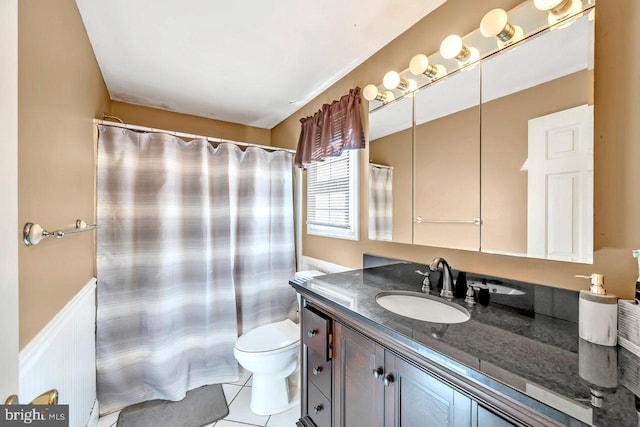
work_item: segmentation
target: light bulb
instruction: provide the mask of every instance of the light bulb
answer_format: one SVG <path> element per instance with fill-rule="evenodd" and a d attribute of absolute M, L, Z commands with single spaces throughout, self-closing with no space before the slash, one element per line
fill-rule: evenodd
<path fill-rule="evenodd" d="M 538 10 L 547 11 L 552 11 L 562 9 L 566 7 L 568 9 L 571 5 L 567 6 L 572 0 L 534 0 L 534 5 Z"/>
<path fill-rule="evenodd" d="M 548 11 L 548 21 L 549 25 L 554 25 L 560 21 L 568 17 L 579 13 L 583 9 L 582 0 L 534 0 L 534 5 L 538 10 Z M 569 20 L 568 22 L 562 23 L 555 28 L 563 28 L 572 24 L 574 20 Z"/>
<path fill-rule="evenodd" d="M 402 91 L 407 90 L 409 84 L 407 80 L 400 77 L 399 73 L 394 71 L 390 71 L 383 77 L 383 86 L 387 89 L 392 90 L 397 88 Z"/>
<path fill-rule="evenodd" d="M 423 73 L 427 68 L 430 64 L 427 56 L 423 54 L 417 54 L 411 59 L 409 67 L 411 73 L 417 76 Z"/>
<path fill-rule="evenodd" d="M 503 9 L 497 8 L 498 9 L 493 9 L 486 13 L 482 19 L 480 25 L 480 30 L 483 36 L 488 37 L 494 37 L 501 33 L 505 28 L 508 23 L 508 18 L 507 13 Z"/>
<path fill-rule="evenodd" d="M 378 95 L 378 89 L 375 85 L 371 84 L 364 86 L 363 92 L 363 96 L 367 101 L 371 101 L 375 99 Z"/>
<path fill-rule="evenodd" d="M 384 94 L 385 98 L 384 102 L 390 102 L 394 100 L 395 99 L 395 95 L 390 91 L 385 91 Z"/>
<path fill-rule="evenodd" d="M 383 79 L 383 86 L 387 89 L 391 90 L 397 88 L 401 81 L 400 75 L 397 72 L 393 71 L 388 71 L 390 72 L 386 73 Z"/>
<path fill-rule="evenodd" d="M 499 49 L 508 45 L 523 39 L 524 35 L 522 28 L 516 25 L 511 25 L 508 21 L 508 17 L 507 12 L 502 9 L 497 8 L 486 13 L 482 19 L 480 25 L 480 30 L 484 37 L 496 37 Z"/>
<path fill-rule="evenodd" d="M 440 48 L 440 52 L 442 56 L 446 59 L 451 59 L 455 58 L 457 59 L 462 55 L 466 56 L 464 51 L 466 48 L 464 45 L 461 37 L 457 35 L 450 35 L 445 38 L 441 44 Z"/>
<path fill-rule="evenodd" d="M 407 91 L 411 92 L 415 91 L 418 87 L 416 80 L 412 79 L 408 79 L 407 82 L 408 82 L 408 86 Z"/>
<path fill-rule="evenodd" d="M 427 56 L 423 54 L 417 54 L 411 59 L 409 67 L 411 73 L 417 76 L 422 74 L 432 79 L 440 78 L 445 75 L 446 71 L 445 67 L 440 64 L 433 65 L 429 63 L 429 60 Z"/>

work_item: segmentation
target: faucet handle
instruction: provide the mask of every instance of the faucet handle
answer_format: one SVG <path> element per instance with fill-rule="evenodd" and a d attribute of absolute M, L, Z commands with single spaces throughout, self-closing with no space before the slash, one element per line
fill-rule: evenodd
<path fill-rule="evenodd" d="M 423 272 L 419 270 L 414 271 L 419 274 L 424 276 L 424 279 L 423 279 L 421 291 L 426 293 L 430 293 L 431 289 L 430 272 Z"/>
<path fill-rule="evenodd" d="M 472 286 L 468 286 L 467 289 L 464 301 L 469 305 L 471 305 L 471 306 L 476 304 L 475 292 Z"/>

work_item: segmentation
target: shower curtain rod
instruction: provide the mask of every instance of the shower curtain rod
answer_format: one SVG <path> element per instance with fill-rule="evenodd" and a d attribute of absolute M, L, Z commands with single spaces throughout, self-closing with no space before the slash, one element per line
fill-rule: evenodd
<path fill-rule="evenodd" d="M 247 147 L 255 147 L 267 150 L 276 151 L 283 151 L 291 153 L 295 153 L 295 150 L 283 148 L 236 141 L 194 134 L 185 133 L 181 132 L 142 126 L 123 123 L 101 119 L 94 119 L 94 123 L 108 126 L 124 128 L 132 130 L 147 132 L 156 132 L 169 134 L 177 137 L 193 139 L 203 138 L 210 142 L 221 143 L 230 143 Z"/>
<path fill-rule="evenodd" d="M 369 165 L 375 167 L 383 169 L 392 169 L 395 167 L 391 166 L 385 165 L 373 163 L 370 162 Z"/>

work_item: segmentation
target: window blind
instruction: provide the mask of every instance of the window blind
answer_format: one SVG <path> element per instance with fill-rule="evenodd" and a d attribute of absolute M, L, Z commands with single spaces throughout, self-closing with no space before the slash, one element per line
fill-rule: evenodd
<path fill-rule="evenodd" d="M 307 168 L 307 224 L 335 229 L 351 229 L 353 225 L 353 210 L 351 206 L 353 202 L 353 188 L 351 176 L 353 151 L 347 150 L 337 157 L 328 157 L 322 162 L 314 162 Z"/>

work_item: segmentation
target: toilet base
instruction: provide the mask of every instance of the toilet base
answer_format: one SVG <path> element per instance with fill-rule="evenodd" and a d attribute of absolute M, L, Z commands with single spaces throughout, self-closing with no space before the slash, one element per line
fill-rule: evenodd
<path fill-rule="evenodd" d="M 299 381 L 297 379 L 299 372 L 297 369 L 293 374 L 288 377 L 275 377 L 268 375 L 257 375 L 254 373 L 252 380 L 250 410 L 257 415 L 272 415 L 284 412 L 298 405 L 300 401 L 298 386 Z"/>

